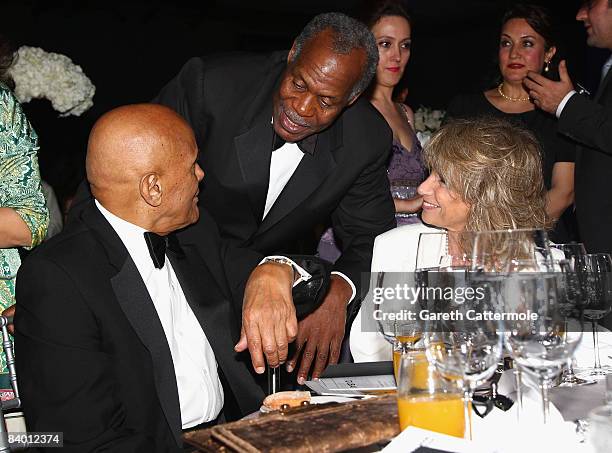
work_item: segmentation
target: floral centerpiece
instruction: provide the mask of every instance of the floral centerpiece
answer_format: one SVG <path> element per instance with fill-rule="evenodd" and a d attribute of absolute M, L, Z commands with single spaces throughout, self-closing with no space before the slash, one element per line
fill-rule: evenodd
<path fill-rule="evenodd" d="M 421 106 L 415 111 L 415 129 L 417 133 L 417 137 L 422 145 L 425 146 L 430 139 L 432 134 L 440 128 L 446 113 L 444 110 L 436 110 Z"/>
<path fill-rule="evenodd" d="M 15 82 L 15 95 L 21 103 L 25 103 L 34 98 L 45 98 L 49 100 L 56 111 L 60 112 L 60 116 L 74 115 L 79 116 L 90 108 L 93 104 L 92 100 L 95 93 L 95 87 L 91 81 L 83 72 L 80 66 L 74 64 L 71 59 L 64 55 L 45 51 L 36 47 L 23 46 L 18 49 L 16 60 L 8 72 Z"/>

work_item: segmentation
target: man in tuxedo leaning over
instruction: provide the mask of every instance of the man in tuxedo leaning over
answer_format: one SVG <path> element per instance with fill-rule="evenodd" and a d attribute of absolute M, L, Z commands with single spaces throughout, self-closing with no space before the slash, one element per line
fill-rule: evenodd
<path fill-rule="evenodd" d="M 329 290 L 322 305 L 299 323 L 296 352 L 287 363 L 288 371 L 296 368 L 299 355 L 298 382 L 304 381 L 313 363 L 312 377 L 318 377 L 328 363 L 337 362 L 343 337 L 348 304 L 360 289 L 361 274 L 370 270 L 374 237 L 396 226 L 386 169 L 393 134 L 384 119 L 368 100 L 359 97 L 376 72 L 378 53 L 375 39 L 364 24 L 339 13 L 327 13 L 315 17 L 296 39 L 290 51 L 261 54 L 238 54 L 213 57 L 193 58 L 187 62 L 178 75 L 163 88 L 154 101 L 172 107 L 193 126 L 201 152 L 199 163 L 208 176 L 201 187 L 200 204 L 209 211 L 219 226 L 221 235 L 241 247 L 267 254 L 292 251 L 295 241 L 311 234 L 314 227 L 330 220 L 342 254 L 334 264 Z"/>
<path fill-rule="evenodd" d="M 59 234 L 30 256 L 19 272 L 15 321 L 18 379 L 28 428 L 36 432 L 63 431 L 65 451 L 162 452 L 182 451 L 182 431 L 243 415 L 258 409 L 264 396 L 249 371 L 247 361 L 233 350 L 250 349 L 253 365 L 263 372 L 265 355 L 270 366 L 286 360 L 288 343 L 296 337 L 298 316 L 314 309 L 316 294 L 325 293 L 324 282 L 308 291 L 313 300 L 294 306 L 291 293 L 315 280 L 311 274 L 326 274 L 315 261 L 300 257 L 267 262 L 257 253 L 229 248 L 220 240 L 213 221 L 203 213 L 195 241 L 188 226 L 199 219 L 198 185 L 204 174 L 197 162 L 198 149 L 192 130 L 180 116 L 164 106 L 147 104 L 120 107 L 99 118 L 90 135 L 87 157 L 87 175 L 93 197 Z M 236 310 L 243 310 L 242 337 L 238 326 Z M 241 300 L 244 292 L 244 307 L 231 301 Z"/>

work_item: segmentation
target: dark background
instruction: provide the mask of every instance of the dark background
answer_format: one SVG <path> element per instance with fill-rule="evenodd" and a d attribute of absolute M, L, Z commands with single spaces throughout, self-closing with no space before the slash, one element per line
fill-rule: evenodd
<path fill-rule="evenodd" d="M 39 135 L 41 144 L 40 160 L 43 176 L 55 189 L 61 201 L 70 196 L 83 176 L 83 165 L 88 133 L 94 121 L 104 112 L 118 105 L 147 101 L 176 73 L 189 57 L 227 51 L 259 51 L 288 49 L 303 26 L 316 14 L 329 11 L 339 11 L 358 16 L 368 5 L 369 1 L 313 0 L 292 1 L 288 0 L 260 1 L 235 0 L 219 1 L 175 0 L 171 2 L 159 0 L 101 1 L 65 0 L 2 0 L 2 33 L 17 46 L 27 45 L 66 55 L 80 66 L 96 87 L 93 107 L 81 117 L 59 118 L 47 100 L 36 100 L 25 105 L 26 112 Z M 416 109 L 421 105 L 443 109 L 454 94 L 482 90 L 495 72 L 495 61 L 501 13 L 515 1 L 493 0 L 404 0 L 414 19 L 412 56 L 407 68 L 406 81 L 410 91 L 407 103 Z M 578 0 L 531 1 L 548 6 L 556 17 L 562 41 L 560 50 L 567 59 L 572 78 L 594 91 L 603 54 L 585 47 L 585 35 L 582 24 L 575 21 L 575 14 L 579 4 Z"/>

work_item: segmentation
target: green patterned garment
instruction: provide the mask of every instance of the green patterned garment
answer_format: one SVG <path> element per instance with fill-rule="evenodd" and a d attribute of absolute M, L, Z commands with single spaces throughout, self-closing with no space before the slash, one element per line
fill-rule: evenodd
<path fill-rule="evenodd" d="M 0 83 L 0 207 L 14 209 L 27 224 L 32 234 L 32 247 L 36 246 L 44 239 L 48 224 L 48 212 L 41 186 L 40 176 L 37 157 L 38 143 L 37 135 L 27 119 L 19 103 L 13 94 L 4 84 Z M 0 249 L 0 305 L 2 310 L 15 303 L 15 278 L 20 262 L 19 255 L 17 249 Z M 2 364 L 4 359 L 2 354 Z"/>

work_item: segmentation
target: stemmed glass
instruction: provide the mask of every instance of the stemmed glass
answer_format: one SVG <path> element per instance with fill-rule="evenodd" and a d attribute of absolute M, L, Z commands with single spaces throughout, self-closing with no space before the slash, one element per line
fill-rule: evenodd
<path fill-rule="evenodd" d="M 442 292 L 432 291 L 428 293 L 427 306 L 429 317 L 423 336 L 427 357 L 442 376 L 456 382 L 462 388 L 463 394 L 466 438 L 472 439 L 471 424 L 471 401 L 474 390 L 493 375 L 501 358 L 503 347 L 503 329 L 501 323 L 493 317 L 486 318 L 480 315 L 496 312 L 498 303 L 495 292 L 481 291 L 471 286 L 475 283 L 471 280 L 469 271 L 456 269 L 452 272 L 444 272 L 428 271 L 429 288 L 445 288 Z M 445 295 L 450 293 L 446 289 L 451 287 L 453 295 L 450 299 Z M 474 297 L 457 297 L 460 295 L 474 294 Z M 474 292 L 467 293 L 466 288 L 471 288 Z"/>
<path fill-rule="evenodd" d="M 490 291 L 501 294 L 503 284 L 507 275 L 516 272 L 554 271 L 552 256 L 546 231 L 541 229 L 510 229 L 502 230 L 475 232 L 472 251 L 472 269 L 481 281 L 486 281 Z M 520 420 L 523 410 L 522 397 L 522 372 L 520 366 L 514 361 L 514 370 L 516 389 L 517 416 Z"/>
<path fill-rule="evenodd" d="M 506 324 L 506 341 L 513 358 L 525 372 L 537 377 L 542 397 L 543 420 L 546 424 L 549 419 L 549 400 L 548 393 L 552 380 L 561 372 L 561 368 L 573 354 L 582 336 L 582 319 L 580 311 L 566 309 L 560 301 L 557 286 L 557 274 L 546 272 L 516 272 L 508 275 L 503 284 L 504 311 L 510 319 Z M 566 331 L 568 325 L 573 327 Z M 573 322 L 566 322 L 571 318 Z"/>
<path fill-rule="evenodd" d="M 413 273 L 389 272 L 380 271 L 376 275 L 375 292 L 380 296 L 380 300 L 374 300 L 374 306 L 377 311 L 376 320 L 378 330 L 385 340 L 392 345 L 394 368 L 397 374 L 400 358 L 402 354 L 414 348 L 417 342 L 421 339 L 422 327 L 418 314 L 418 300 L 403 296 L 413 294 L 400 289 L 416 286 L 416 282 Z"/>
<path fill-rule="evenodd" d="M 415 266 L 415 270 L 418 271 L 438 268 L 442 259 L 448 255 L 448 235 L 446 231 L 442 231 L 438 232 L 420 233 L 417 249 L 417 253 Z"/>
<path fill-rule="evenodd" d="M 583 310 L 586 298 L 586 293 L 583 286 L 580 277 L 584 275 L 586 250 L 582 243 L 573 243 L 557 244 L 550 242 L 549 245 L 552 254 L 555 271 L 559 273 L 559 290 L 562 302 L 569 310 Z M 573 358 L 570 358 L 561 376 L 560 387 L 573 387 L 592 384 L 596 381 L 579 378 L 575 373 L 573 365 Z M 571 326 L 566 326 L 567 331 Z"/>
<path fill-rule="evenodd" d="M 543 229 L 511 229 L 509 230 L 485 231 L 474 233 L 474 240 L 472 252 L 472 269 L 480 272 L 491 273 L 506 273 L 532 271 L 554 271 L 554 265 L 547 235 Z"/>
<path fill-rule="evenodd" d="M 597 253 L 595 254 L 587 254 L 585 257 L 585 268 L 582 276 L 581 283 L 586 294 L 586 299 L 584 309 L 584 317 L 591 321 L 595 359 L 593 368 L 578 371 L 579 376 L 595 379 L 602 379 L 610 373 L 610 367 L 602 367 L 600 360 L 598 325 L 597 321 L 607 315 L 612 310 L 612 259 L 609 253 Z"/>

